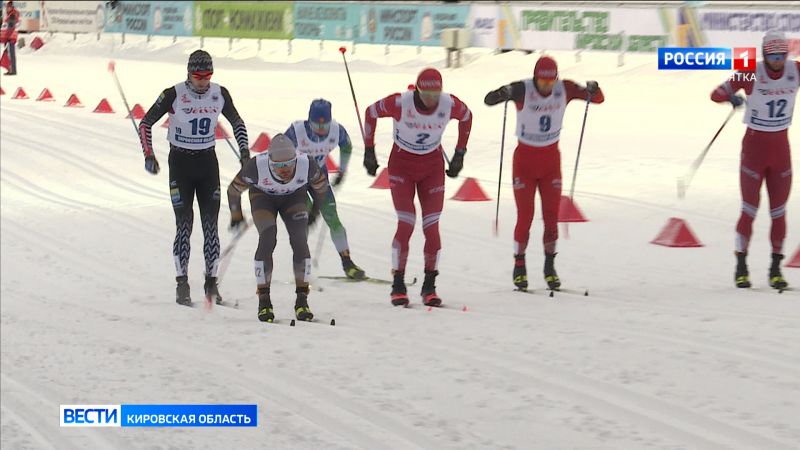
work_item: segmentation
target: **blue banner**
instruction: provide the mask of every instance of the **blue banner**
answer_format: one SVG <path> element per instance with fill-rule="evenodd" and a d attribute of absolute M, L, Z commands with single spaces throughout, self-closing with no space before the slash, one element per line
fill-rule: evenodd
<path fill-rule="evenodd" d="M 669 48 L 663 47 L 658 49 L 658 70 L 728 70 L 732 69 L 732 53 L 730 48 Z"/>
<path fill-rule="evenodd" d="M 128 1 L 115 2 L 114 8 L 107 4 L 107 19 L 104 31 L 107 32 L 177 36 L 191 36 L 193 29 L 193 1 Z"/>
<path fill-rule="evenodd" d="M 456 5 L 450 6 L 406 3 L 398 4 L 380 3 L 352 6 L 358 9 L 356 13 L 349 13 L 348 17 L 357 16 L 357 31 L 353 33 L 353 40 L 358 43 L 394 44 L 432 46 L 441 46 L 440 31 L 445 28 L 465 28 L 470 9 L 469 5 Z"/>
<path fill-rule="evenodd" d="M 294 37 L 300 39 L 341 40 L 355 40 L 359 32 L 359 13 L 362 6 L 350 4 L 317 2 L 295 2 L 294 9 Z"/>
<path fill-rule="evenodd" d="M 257 405 L 252 404 L 236 405 L 227 404 L 223 405 L 123 405 L 121 407 L 121 426 L 126 427 L 256 427 L 258 419 Z"/>

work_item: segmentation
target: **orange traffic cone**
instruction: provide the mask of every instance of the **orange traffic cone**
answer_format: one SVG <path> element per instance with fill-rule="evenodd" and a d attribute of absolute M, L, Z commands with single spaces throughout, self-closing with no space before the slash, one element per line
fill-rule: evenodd
<path fill-rule="evenodd" d="M 331 155 L 327 155 L 326 158 L 326 166 L 328 173 L 335 173 L 339 172 L 339 168 L 337 165 L 330 156 Z"/>
<path fill-rule="evenodd" d="M 104 97 L 93 111 L 95 113 L 103 113 L 107 114 L 114 113 L 114 111 L 107 100 Z"/>
<path fill-rule="evenodd" d="M 137 103 L 138 104 L 135 104 L 131 111 L 126 117 L 128 119 L 132 117 L 137 120 L 138 120 L 142 119 L 145 115 L 145 111 L 141 105 Z"/>
<path fill-rule="evenodd" d="M 378 175 L 376 179 L 369 188 L 382 189 L 389 189 L 390 187 L 389 182 L 389 178 L 388 169 L 384 168 Z"/>
<path fill-rule="evenodd" d="M 256 153 L 260 153 L 266 150 L 269 146 L 271 139 L 268 133 L 262 132 L 258 137 L 255 142 L 250 148 L 251 152 Z"/>
<path fill-rule="evenodd" d="M 704 246 L 697 238 L 683 219 L 672 217 L 668 222 L 656 238 L 650 243 L 671 247 L 700 247 Z"/>
<path fill-rule="evenodd" d="M 573 200 L 567 196 L 562 196 L 560 202 L 558 222 L 588 222 L 588 220 L 582 213 Z"/>
<path fill-rule="evenodd" d="M 452 198 L 453 200 L 466 201 L 490 201 L 490 199 L 483 190 L 475 178 L 467 178 L 459 189 Z"/>
<path fill-rule="evenodd" d="M 28 96 L 22 87 L 18 87 L 15 93 L 12 97 L 12 99 L 26 99 L 30 98 Z"/>
<path fill-rule="evenodd" d="M 785 267 L 800 268 L 800 248 L 799 246 L 796 252 L 789 262 L 787 263 Z"/>
<path fill-rule="evenodd" d="M 76 95 L 77 94 L 71 94 L 64 106 L 67 107 L 84 107 Z"/>

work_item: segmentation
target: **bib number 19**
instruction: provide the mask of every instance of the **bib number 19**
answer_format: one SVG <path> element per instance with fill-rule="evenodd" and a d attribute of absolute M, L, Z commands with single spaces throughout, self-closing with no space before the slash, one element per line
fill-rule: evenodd
<path fill-rule="evenodd" d="M 205 135 L 209 134 L 210 129 L 211 119 L 209 118 L 202 118 L 198 119 L 193 119 L 189 121 L 192 127 L 192 135 Z"/>

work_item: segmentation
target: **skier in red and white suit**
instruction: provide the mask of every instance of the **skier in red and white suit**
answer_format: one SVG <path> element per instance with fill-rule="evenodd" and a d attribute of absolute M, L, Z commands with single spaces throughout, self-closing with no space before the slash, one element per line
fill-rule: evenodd
<path fill-rule="evenodd" d="M 719 103 L 730 102 L 735 108 L 745 103 L 745 99 L 735 93 L 741 89 L 747 94 L 744 122 L 748 125 L 742 143 L 740 166 L 740 185 L 742 201 L 742 211 L 736 227 L 735 254 L 737 258 L 735 281 L 737 287 L 746 288 L 751 286 L 746 260 L 753 222 L 759 206 L 761 185 L 765 180 L 770 203 L 772 262 L 769 274 L 769 283 L 775 289 L 785 289 L 788 285 L 780 270 L 780 263 L 784 256 L 782 252 L 786 231 L 785 210 L 791 188 L 792 171 L 788 129 L 791 124 L 795 100 L 800 82 L 800 61 L 787 61 L 788 43 L 782 32 L 768 32 L 763 39 L 762 48 L 763 61 L 756 62 L 756 72 L 738 72 L 730 79 L 716 88 L 711 95 L 712 100 Z"/>
<path fill-rule="evenodd" d="M 388 165 L 391 192 L 398 219 L 397 229 L 392 244 L 392 262 L 394 278 L 391 295 L 392 305 L 405 306 L 409 302 L 404 281 L 404 277 L 409 248 L 409 241 L 415 225 L 416 217 L 414 202 L 415 191 L 419 196 L 425 238 L 424 253 L 425 278 L 421 292 L 423 303 L 429 306 L 439 306 L 442 300 L 435 292 L 435 278 L 438 274 L 438 263 L 441 246 L 438 224 L 444 201 L 444 176 L 445 172 L 441 139 L 446 126 L 451 119 L 459 120 L 458 140 L 447 174 L 454 179 L 463 167 L 463 161 L 472 124 L 472 115 L 467 105 L 453 95 L 442 91 L 442 76 L 436 69 L 426 68 L 418 76 L 414 90 L 390 95 L 369 106 L 365 113 L 365 148 L 364 165 L 370 175 L 375 176 L 379 165 L 375 155 L 374 140 L 377 118 L 390 117 L 394 119 L 393 144 Z"/>
<path fill-rule="evenodd" d="M 515 264 L 513 272 L 513 280 L 518 289 L 525 290 L 528 286 L 525 258 L 534 211 L 534 201 L 537 188 L 540 192 L 544 225 L 543 241 L 545 257 L 544 275 L 550 289 L 559 289 L 560 281 L 554 267 L 558 230 L 557 226 L 562 186 L 559 141 L 563 118 L 567 104 L 573 99 L 588 100 L 594 103 L 603 103 L 604 96 L 596 81 L 588 81 L 585 89 L 570 80 L 559 80 L 556 61 L 545 55 L 536 61 L 533 78 L 515 82 L 488 93 L 483 102 L 489 106 L 513 99 L 517 109 L 516 128 L 518 143 L 514 153 L 512 174 L 514 194 L 517 210 L 517 220 L 514 235 L 514 252 Z"/>

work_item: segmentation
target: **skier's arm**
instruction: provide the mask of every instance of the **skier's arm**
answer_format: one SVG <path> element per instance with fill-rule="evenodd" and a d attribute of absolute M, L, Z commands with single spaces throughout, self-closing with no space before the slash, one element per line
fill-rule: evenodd
<path fill-rule="evenodd" d="M 144 116 L 139 125 L 139 137 L 143 152 L 146 158 L 154 155 L 152 143 L 152 127 L 164 114 L 169 113 L 177 94 L 174 86 L 164 90 Z"/>
<path fill-rule="evenodd" d="M 370 147 L 374 148 L 374 135 L 378 118 L 387 117 L 391 117 L 399 121 L 402 109 L 400 105 L 400 93 L 395 93 L 378 101 L 368 107 L 365 112 L 365 127 L 364 131 L 365 147 Z"/>
<path fill-rule="evenodd" d="M 489 106 L 495 105 L 505 101 L 512 100 L 520 107 L 523 104 L 525 95 L 525 85 L 520 81 L 515 81 L 508 85 L 503 86 L 493 91 L 491 91 L 485 96 L 484 103 Z"/>
<path fill-rule="evenodd" d="M 567 101 L 568 102 L 575 99 L 585 100 L 589 95 L 589 91 L 587 87 L 582 87 L 571 80 L 564 80 L 564 86 L 566 91 Z M 590 103 L 604 103 L 604 95 L 602 91 L 599 87 L 596 82 L 590 81 L 586 83 L 588 87 L 590 83 L 594 83 L 594 87 L 596 90 L 590 95 Z"/>
<path fill-rule="evenodd" d="M 450 94 L 453 101 L 453 105 L 451 111 L 451 119 L 459 120 L 459 126 L 458 139 L 456 145 L 456 149 L 466 152 L 468 140 L 469 139 L 472 123 L 472 115 L 470 110 L 466 104 L 454 95 Z"/>
<path fill-rule="evenodd" d="M 711 93 L 711 100 L 718 103 L 729 102 L 735 107 L 744 103 L 744 99 L 736 94 L 740 89 L 744 90 L 746 94 L 751 94 L 754 85 L 753 72 L 743 72 L 739 71 L 735 76 L 721 84 Z"/>
<path fill-rule="evenodd" d="M 339 125 L 339 144 L 338 142 L 340 153 L 340 175 L 346 173 L 352 153 L 352 143 L 350 137 L 343 125 Z"/>
<path fill-rule="evenodd" d="M 234 135 L 238 144 L 240 155 L 240 160 L 244 165 L 244 162 L 250 159 L 249 148 L 249 143 L 247 131 L 245 124 L 235 107 L 229 92 L 225 87 L 220 86 L 221 91 L 224 102 L 222 113 L 229 122 L 233 128 Z"/>
<path fill-rule="evenodd" d="M 231 225 L 233 226 L 243 220 L 243 216 L 241 204 L 241 194 L 248 189 L 252 185 L 257 182 L 258 176 L 258 171 L 255 158 L 247 161 L 234 178 L 227 189 L 228 202 L 231 214 Z"/>
<path fill-rule="evenodd" d="M 292 141 L 293 145 L 294 145 L 296 149 L 298 145 L 298 141 L 293 124 L 290 124 L 288 128 L 284 133 L 284 135 Z"/>

